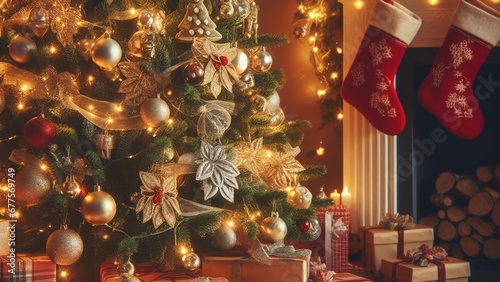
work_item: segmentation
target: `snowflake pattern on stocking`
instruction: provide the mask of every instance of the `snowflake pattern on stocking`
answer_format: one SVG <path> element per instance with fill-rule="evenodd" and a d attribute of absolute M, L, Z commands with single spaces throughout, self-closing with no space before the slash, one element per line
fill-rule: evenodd
<path fill-rule="evenodd" d="M 389 100 L 389 95 L 383 93 L 389 88 L 391 83 L 389 79 L 383 74 L 381 70 L 376 70 L 375 74 L 378 79 L 376 85 L 377 91 L 372 92 L 370 102 L 370 107 L 378 111 L 379 114 L 383 117 L 397 117 L 397 112 L 395 108 L 391 107 L 391 103 Z"/>
<path fill-rule="evenodd" d="M 473 41 L 470 39 L 466 39 L 458 43 L 452 43 L 449 47 L 449 51 L 452 56 L 452 61 L 449 66 L 445 66 L 444 62 L 440 62 L 431 68 L 432 84 L 433 88 L 439 88 L 443 81 L 445 73 L 452 66 L 454 70 L 454 88 L 455 92 L 449 93 L 446 100 L 446 108 L 452 109 L 456 117 L 465 118 L 473 118 L 472 108 L 467 103 L 467 99 L 465 95 L 462 95 L 470 85 L 470 83 L 465 76 L 461 72 L 457 70 L 464 62 L 473 60 L 474 56 L 473 51 L 468 45 Z"/>
<path fill-rule="evenodd" d="M 392 58 L 392 52 L 390 46 L 387 45 L 387 42 L 385 38 L 382 38 L 381 40 L 377 42 L 373 42 L 369 44 L 369 52 L 371 53 L 372 57 L 372 62 L 373 66 L 377 66 L 381 64 L 382 63 L 384 59 L 388 59 Z"/>
<path fill-rule="evenodd" d="M 458 117 L 465 118 L 473 118 L 472 109 L 467 103 L 467 99 L 465 95 L 461 95 L 461 93 L 465 92 L 470 85 L 470 83 L 465 76 L 464 77 L 460 71 L 455 71 L 454 76 L 457 80 L 454 87 L 456 92 L 449 94 L 446 101 L 446 108 L 452 109 L 454 114 Z"/>
<path fill-rule="evenodd" d="M 351 85 L 354 86 L 358 87 L 362 85 L 366 82 L 365 75 L 364 71 L 366 67 L 366 65 L 361 62 L 360 62 L 352 69 L 351 73 L 352 77 L 352 81 Z"/>

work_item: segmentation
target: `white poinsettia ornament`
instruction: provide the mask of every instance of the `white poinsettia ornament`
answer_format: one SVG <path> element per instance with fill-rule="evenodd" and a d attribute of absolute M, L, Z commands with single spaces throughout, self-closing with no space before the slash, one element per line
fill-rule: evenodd
<path fill-rule="evenodd" d="M 238 53 L 238 48 L 231 47 L 230 43 L 220 44 L 214 43 L 204 37 L 202 38 L 195 38 L 192 47 L 193 57 L 199 62 L 204 65 L 204 80 L 202 84 L 203 85 L 210 83 L 210 88 L 213 95 L 217 98 L 221 92 L 222 86 L 232 93 L 232 88 L 233 84 L 240 80 L 235 66 L 231 63 Z"/>
<path fill-rule="evenodd" d="M 143 223 L 152 220 L 155 229 L 161 226 L 165 222 L 170 226 L 174 226 L 176 222 L 176 214 L 180 215 L 181 211 L 177 199 L 177 184 L 175 175 L 170 175 L 166 176 L 140 171 L 139 174 L 143 185 L 140 187 L 142 196 L 139 200 L 136 207 L 136 213 L 143 212 Z"/>
<path fill-rule="evenodd" d="M 201 147 L 201 161 L 196 172 L 196 180 L 200 180 L 203 181 L 202 188 L 204 191 L 204 199 L 207 200 L 215 196 L 219 192 L 228 202 L 234 202 L 234 190 L 239 188 L 236 178 L 240 173 L 237 167 L 232 163 L 226 159 L 226 150 L 225 146 L 217 145 L 218 146 L 213 146 L 202 140 Z"/>

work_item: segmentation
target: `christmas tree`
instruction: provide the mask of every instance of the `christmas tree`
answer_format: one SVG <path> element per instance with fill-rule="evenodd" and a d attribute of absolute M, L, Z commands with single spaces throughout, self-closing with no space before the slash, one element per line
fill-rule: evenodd
<path fill-rule="evenodd" d="M 181 0 L 177 1 L 146 0 L 130 1 L 40 0 L 2 1 L 3 24 L 0 46 L 0 166 L 2 219 L 17 219 L 16 252 L 46 252 L 56 264 L 72 268 L 73 281 L 93 281 L 87 267 L 91 261 L 101 262 L 108 258 L 118 258 L 124 266 L 130 261 L 149 261 L 171 269 L 180 264 L 191 271 L 199 266 L 198 254 L 235 248 L 248 249 L 255 241 L 270 244 L 287 240 L 315 240 L 318 234 L 308 225 L 315 219 L 315 209 L 332 204 L 328 199 L 315 199 L 302 183 L 326 172 L 323 166 L 306 166 L 295 160 L 303 135 L 302 129 L 311 125 L 307 121 L 285 120 L 277 91 L 285 82 L 284 72 L 271 68 L 272 58 L 269 50 L 287 42 L 287 38 L 279 35 L 257 34 L 257 4 L 252 1 Z M 243 27 L 249 20 L 253 29 Z"/>

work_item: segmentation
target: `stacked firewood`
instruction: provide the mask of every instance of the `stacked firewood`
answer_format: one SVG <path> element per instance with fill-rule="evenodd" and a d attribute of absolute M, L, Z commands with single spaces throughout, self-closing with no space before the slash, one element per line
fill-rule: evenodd
<path fill-rule="evenodd" d="M 441 246 L 452 256 L 463 259 L 467 257 L 474 257 L 483 255 L 488 258 L 495 259 L 500 259 L 500 164 L 496 166 L 482 166 L 476 169 L 476 176 L 460 175 L 450 172 L 442 172 L 435 181 L 435 191 L 430 198 L 432 205 L 440 208 L 437 212 L 421 218 L 419 222 L 434 228 L 437 239 L 437 245 Z"/>

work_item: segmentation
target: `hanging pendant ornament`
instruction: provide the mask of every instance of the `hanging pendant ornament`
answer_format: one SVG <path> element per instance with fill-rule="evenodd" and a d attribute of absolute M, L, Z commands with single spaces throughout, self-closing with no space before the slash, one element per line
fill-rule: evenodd
<path fill-rule="evenodd" d="M 238 88 L 242 93 L 246 95 L 250 95 L 252 94 L 250 90 L 251 89 L 255 86 L 255 79 L 253 74 L 251 70 L 246 71 L 240 75 L 240 79 L 239 80 L 236 84 Z"/>
<path fill-rule="evenodd" d="M 272 66 L 273 60 L 270 54 L 264 49 L 266 48 L 261 48 L 263 49 L 258 50 L 251 55 L 250 60 L 250 66 L 255 72 L 260 73 L 264 73 L 270 70 L 271 66 Z"/>
<path fill-rule="evenodd" d="M 70 265 L 76 262 L 81 256 L 83 252 L 83 242 L 79 234 L 71 229 L 67 229 L 66 224 L 61 229 L 54 231 L 48 238 L 46 244 L 46 250 L 47 254 L 53 262 L 59 265 L 65 266 Z"/>
<path fill-rule="evenodd" d="M 137 18 L 137 26 L 142 29 L 149 29 L 152 27 L 154 19 L 153 14 L 147 9 L 142 9 L 139 13 L 138 17 Z"/>
<path fill-rule="evenodd" d="M 306 37 L 309 33 L 310 23 L 308 19 L 300 19 L 293 24 L 294 30 L 294 34 L 297 39 L 300 39 Z"/>
<path fill-rule="evenodd" d="M 30 12 L 28 19 L 27 25 L 30 29 L 37 37 L 41 38 L 45 35 L 48 30 L 49 26 L 49 12 L 45 9 L 41 7 L 34 7 Z"/>
<path fill-rule="evenodd" d="M 182 263 L 185 269 L 190 270 L 188 271 L 193 271 L 197 270 L 200 266 L 201 264 L 201 260 L 199 256 L 196 253 L 192 252 L 191 252 L 184 255 L 183 255 L 182 259 Z"/>
<path fill-rule="evenodd" d="M 82 191 L 80 184 L 76 181 L 74 176 L 75 175 L 71 174 L 70 175 L 66 177 L 66 181 L 62 184 L 61 189 L 61 193 L 66 197 L 70 199 L 75 199 L 79 197 Z"/>
<path fill-rule="evenodd" d="M 163 10 L 158 9 L 154 11 L 153 16 L 153 22 L 152 27 L 154 31 L 158 34 L 163 35 L 163 36 L 166 35 L 166 26 L 167 21 L 166 16 Z"/>
<path fill-rule="evenodd" d="M 243 23 L 243 33 L 245 37 L 250 38 L 253 36 L 257 37 L 258 29 L 258 17 L 259 7 L 254 0 L 250 1 L 248 11 L 249 9 L 248 15 L 244 18 Z"/>
<path fill-rule="evenodd" d="M 266 99 L 267 101 L 267 108 L 269 111 L 270 112 L 276 112 L 278 109 L 280 105 L 280 98 L 279 94 L 275 91 Z"/>
<path fill-rule="evenodd" d="M 150 58 L 154 57 L 155 53 L 154 32 L 148 29 L 144 29 L 138 31 L 134 33 L 128 42 L 128 48 L 127 53 L 132 56 L 140 58 Z"/>
<path fill-rule="evenodd" d="M 237 74 L 240 75 L 244 73 L 247 69 L 248 67 L 249 61 L 248 57 L 244 51 L 240 49 L 238 49 L 237 52 L 236 57 L 230 62 L 235 66 Z"/>
<path fill-rule="evenodd" d="M 183 68 L 182 75 L 185 81 L 194 86 L 200 85 L 204 80 L 204 68 L 200 63 L 196 62 L 192 62 L 190 63 L 189 63 Z"/>
<path fill-rule="evenodd" d="M 162 153 L 162 158 L 165 163 L 169 162 L 174 159 L 175 153 L 175 152 L 173 148 L 172 147 L 168 147 L 164 149 Z"/>
<path fill-rule="evenodd" d="M 130 257 L 127 257 L 125 262 L 123 262 L 119 265 L 117 270 L 122 281 L 128 281 L 126 282 L 137 281 L 141 281 L 139 280 L 132 280 L 134 279 L 138 279 L 135 275 L 135 267 L 130 260 Z"/>
<path fill-rule="evenodd" d="M 237 236 L 233 229 L 229 227 L 225 226 L 224 226 L 220 228 L 214 233 L 214 239 L 213 237 L 212 245 L 216 248 L 220 250 L 229 250 L 233 248 L 236 244 L 237 238 Z"/>
<path fill-rule="evenodd" d="M 90 39 L 86 38 L 83 39 L 76 43 L 76 49 L 77 51 L 86 61 L 91 58 L 91 50 L 94 43 L 94 41 Z"/>
<path fill-rule="evenodd" d="M 97 149 L 97 154 L 102 158 L 108 160 L 110 160 L 112 155 L 111 153 L 113 148 L 115 147 L 115 143 L 116 137 L 113 135 L 109 134 L 107 130 L 104 130 L 102 134 L 97 134 L 94 136 L 95 140 L 95 144 Z"/>
<path fill-rule="evenodd" d="M 302 232 L 305 233 L 309 231 L 311 226 L 311 224 L 310 220 L 306 219 L 301 219 L 303 220 L 298 220 L 296 224 L 297 224 L 297 228 Z"/>
<path fill-rule="evenodd" d="M 19 63 L 26 63 L 30 61 L 35 57 L 38 52 L 36 44 L 30 37 L 18 34 L 13 37 L 8 46 L 9 53 L 13 60 Z"/>
<path fill-rule="evenodd" d="M 158 98 L 149 98 L 144 101 L 141 105 L 140 110 L 140 115 L 143 121 L 148 125 L 152 127 L 157 127 L 167 122 L 170 116 L 170 110 L 168 105 L 162 98 L 156 97 Z"/>
<path fill-rule="evenodd" d="M 236 22 L 240 22 L 247 18 L 250 12 L 250 0 L 232 0 L 232 4 L 235 11 L 234 18 Z"/>
<path fill-rule="evenodd" d="M 260 223 L 259 228 L 260 235 L 259 238 L 263 243 L 275 243 L 279 241 L 284 239 L 287 233 L 287 228 L 286 224 L 279 216 L 278 212 L 271 212 L 271 216 L 266 218 Z"/>
<path fill-rule="evenodd" d="M 111 68 L 115 66 L 120 62 L 122 55 L 122 50 L 119 44 L 114 40 L 110 38 L 108 33 L 107 33 L 96 41 L 93 45 L 91 49 L 91 57 L 94 63 L 102 68 L 107 69 Z"/>
<path fill-rule="evenodd" d="M 111 195 L 106 192 L 100 190 L 100 186 L 96 184 L 95 191 L 90 193 L 83 199 L 81 207 L 81 212 L 87 222 L 96 225 L 103 225 L 109 223 L 114 217 L 116 213 L 116 203 L 114 199 Z"/>
<path fill-rule="evenodd" d="M 278 108 L 278 110 L 269 114 L 268 116 L 269 120 L 269 125 L 273 126 L 277 126 L 281 125 L 284 121 L 285 119 L 285 115 L 282 109 L 280 108 Z"/>
<path fill-rule="evenodd" d="M 288 193 L 287 202 L 293 206 L 294 208 L 301 209 L 308 209 L 312 202 L 312 194 L 306 187 L 302 186 L 298 183 L 297 185 L 293 190 Z"/>
<path fill-rule="evenodd" d="M 52 183 L 47 173 L 40 168 L 35 166 L 26 166 L 19 170 L 16 174 L 14 178 L 16 192 L 15 196 L 17 201 L 21 203 L 25 206 L 32 206 L 36 205 L 42 201 L 44 197 L 48 194 L 52 187 Z"/>
<path fill-rule="evenodd" d="M 49 119 L 47 117 L 46 119 L 42 113 L 40 116 L 32 118 L 25 124 L 24 131 L 24 138 L 29 145 L 36 148 L 47 148 L 52 142 L 56 136 L 57 132 L 56 129 L 56 125 Z"/>
<path fill-rule="evenodd" d="M 256 113 L 265 113 L 268 111 L 267 108 L 267 101 L 263 96 L 259 95 L 256 95 L 251 98 L 251 104 L 253 108 L 253 112 Z"/>
<path fill-rule="evenodd" d="M 310 227 L 308 231 L 307 232 L 309 241 L 314 241 L 318 239 L 321 236 L 322 230 L 321 226 L 318 220 L 317 219 L 313 219 L 311 220 L 310 221 Z"/>
<path fill-rule="evenodd" d="M 228 19 L 235 15 L 235 8 L 233 7 L 232 0 L 221 0 L 221 6 L 219 12 L 219 16 L 220 14 L 221 18 Z"/>

